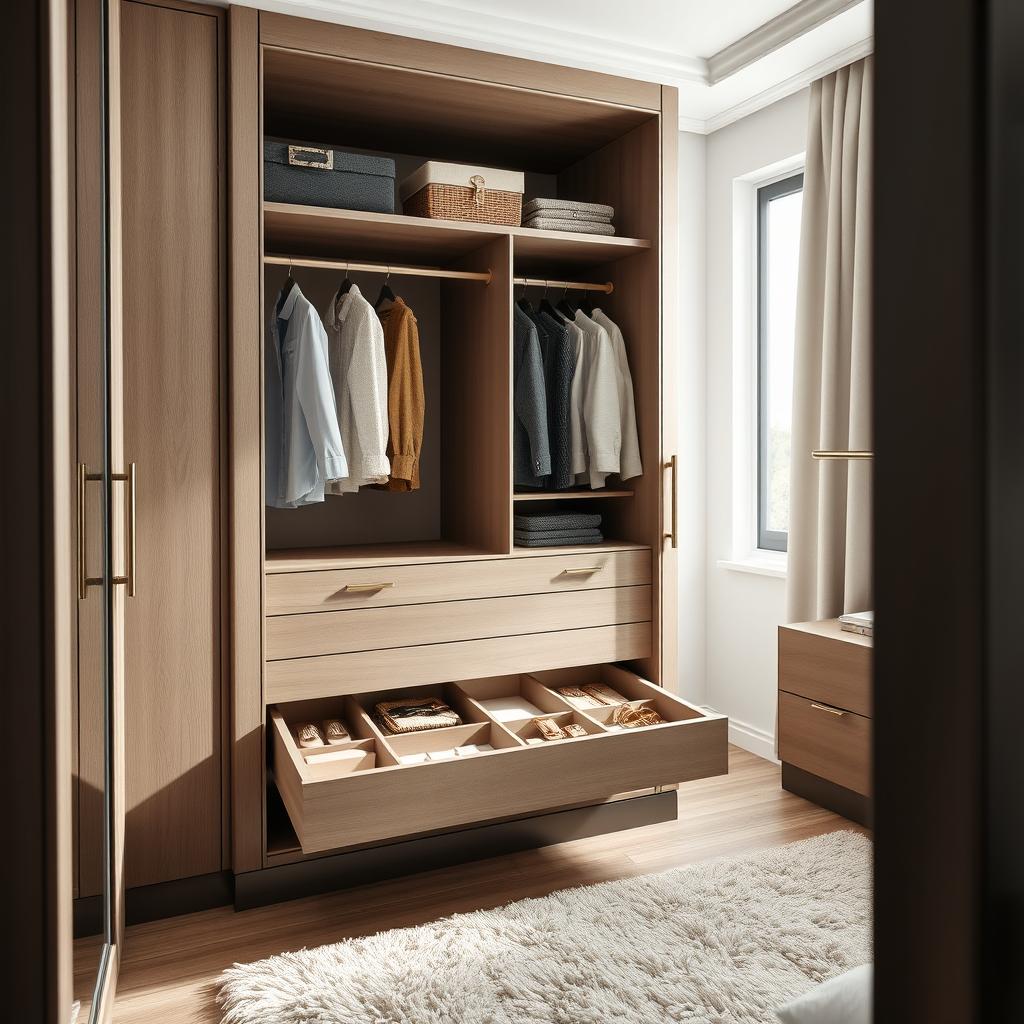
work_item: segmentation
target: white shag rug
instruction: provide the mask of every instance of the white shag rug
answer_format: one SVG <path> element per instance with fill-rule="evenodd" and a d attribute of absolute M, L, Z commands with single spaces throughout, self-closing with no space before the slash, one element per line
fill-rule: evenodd
<path fill-rule="evenodd" d="M 227 1024 L 621 1024 L 688 1022 L 704 1024 L 765 1024 L 776 1021 L 774 1009 L 820 982 L 870 960 L 871 843 L 859 833 L 841 831 L 747 856 L 710 861 L 666 872 L 572 889 L 490 910 L 452 916 L 428 924 L 273 957 L 248 965 L 236 965 L 222 975 L 220 997 Z"/>

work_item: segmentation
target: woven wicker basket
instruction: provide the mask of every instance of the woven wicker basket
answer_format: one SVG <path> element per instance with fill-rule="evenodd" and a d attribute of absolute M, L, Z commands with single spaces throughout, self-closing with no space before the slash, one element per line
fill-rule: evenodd
<path fill-rule="evenodd" d="M 437 219 L 464 221 L 510 226 L 520 226 L 522 213 L 522 193 L 485 188 L 479 190 L 469 186 L 430 183 L 405 199 L 403 203 L 403 211 L 406 215 Z"/>

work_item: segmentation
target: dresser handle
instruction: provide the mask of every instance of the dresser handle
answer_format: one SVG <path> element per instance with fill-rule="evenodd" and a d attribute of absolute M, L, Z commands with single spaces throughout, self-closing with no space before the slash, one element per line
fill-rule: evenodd
<path fill-rule="evenodd" d="M 394 581 L 380 582 L 353 584 L 349 584 L 344 588 L 346 592 L 352 592 L 350 593 L 377 591 L 388 588 L 392 588 L 396 585 Z"/>
<path fill-rule="evenodd" d="M 576 567 L 563 569 L 562 574 L 565 575 L 589 575 L 600 571 L 603 567 L 599 565 L 594 565 L 592 566 Z"/>
<path fill-rule="evenodd" d="M 810 703 L 811 708 L 824 711 L 837 717 L 844 717 L 847 712 L 813 702 Z"/>
<path fill-rule="evenodd" d="M 677 488 L 678 462 L 678 455 L 673 455 L 669 462 L 664 464 L 664 468 L 669 469 L 671 473 L 670 531 L 664 534 L 664 539 L 670 539 L 671 547 L 676 549 L 678 545 L 678 492 Z"/>

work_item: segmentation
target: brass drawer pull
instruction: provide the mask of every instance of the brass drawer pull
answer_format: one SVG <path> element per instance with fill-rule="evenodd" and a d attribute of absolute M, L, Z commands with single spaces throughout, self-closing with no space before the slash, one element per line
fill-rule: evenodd
<path fill-rule="evenodd" d="M 844 717 L 847 712 L 813 702 L 810 703 L 811 708 L 827 712 L 837 717 Z"/>
<path fill-rule="evenodd" d="M 377 591 L 388 588 L 392 588 L 396 585 L 393 580 L 388 582 L 378 582 L 354 584 L 349 584 L 344 588 L 346 592 L 355 593 Z"/>
<path fill-rule="evenodd" d="M 604 566 L 596 565 L 591 566 L 577 567 L 563 569 L 563 575 L 589 575 L 600 571 Z"/>

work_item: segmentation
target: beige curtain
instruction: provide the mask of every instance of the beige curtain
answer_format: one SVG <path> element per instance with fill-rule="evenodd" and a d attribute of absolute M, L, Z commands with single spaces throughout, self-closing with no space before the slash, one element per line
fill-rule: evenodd
<path fill-rule="evenodd" d="M 816 82 L 811 89 L 800 250 L 795 348 L 787 610 L 788 622 L 815 620 L 872 608 L 871 567 L 871 462 L 815 462 L 810 454 L 813 449 L 871 449 L 871 210 L 872 60 L 871 56 Z"/>

